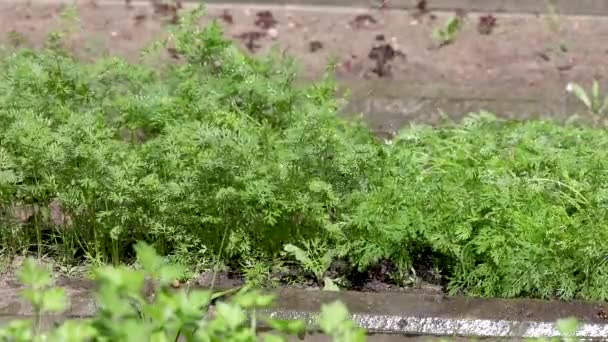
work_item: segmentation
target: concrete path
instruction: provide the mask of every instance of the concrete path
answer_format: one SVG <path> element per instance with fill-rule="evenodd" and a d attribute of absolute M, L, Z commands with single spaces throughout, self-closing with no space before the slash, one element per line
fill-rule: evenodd
<path fill-rule="evenodd" d="M 294 319 L 302 319 L 312 324 L 322 304 L 339 300 L 345 303 L 353 315 L 354 321 L 371 333 L 416 336 L 479 337 L 488 338 L 531 338 L 559 336 L 554 324 L 559 318 L 576 317 L 583 323 L 576 335 L 585 338 L 599 338 L 608 336 L 608 323 L 606 313 L 608 309 L 608 303 L 558 302 L 535 300 L 509 300 L 396 293 L 327 292 L 306 290 L 284 289 L 270 291 L 278 297 L 274 309 L 261 312 L 275 318 Z M 54 321 L 70 317 L 88 317 L 96 313 L 97 307 L 91 295 L 93 285 L 85 281 L 79 281 L 75 283 L 64 283 L 71 305 L 64 317 L 46 317 L 44 323 L 50 326 Z M 0 289 L 0 318 L 27 316 L 32 315 L 32 308 L 18 296 L 18 290 L 14 288 Z"/>

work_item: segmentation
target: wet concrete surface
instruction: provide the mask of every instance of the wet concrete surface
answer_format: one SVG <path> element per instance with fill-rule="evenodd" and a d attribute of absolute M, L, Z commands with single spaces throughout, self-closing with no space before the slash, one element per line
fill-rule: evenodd
<path fill-rule="evenodd" d="M 410 336 L 391 334 L 371 334 L 367 336 L 367 342 L 438 342 L 443 341 L 456 342 L 485 341 L 499 341 L 496 339 L 493 340 L 489 339 L 485 339 L 459 338 L 441 337 L 419 336 Z M 289 339 L 290 342 L 302 341 L 309 342 L 332 342 L 332 339 L 326 336 L 320 335 L 307 335 L 304 340 L 300 340 L 294 337 Z"/>
<path fill-rule="evenodd" d="M 277 295 L 276 309 L 285 309 L 296 308 L 300 311 L 313 312 L 319 310 L 321 304 L 337 300 L 345 302 L 353 314 L 374 314 L 388 316 L 400 316 L 466 319 L 504 320 L 525 321 L 538 321 L 553 322 L 563 317 L 575 316 L 584 322 L 602 324 L 608 324 L 601 316 L 601 312 L 608 310 L 608 303 L 594 303 L 578 301 L 565 302 L 528 299 L 487 299 L 467 297 L 453 297 L 441 295 L 408 294 L 392 293 L 365 293 L 344 291 L 337 293 L 325 291 L 315 291 L 285 289 L 274 291 Z"/>
<path fill-rule="evenodd" d="M 399 293 L 328 292 L 316 290 L 280 289 L 268 291 L 277 297 L 275 304 L 271 310 L 260 310 L 260 314 L 286 319 L 301 319 L 314 325 L 314 318 L 319 313 L 322 304 L 340 300 L 348 306 L 354 321 L 371 333 L 384 334 L 458 337 L 462 336 L 494 338 L 550 337 L 559 335 L 554 325 L 555 321 L 562 318 L 575 317 L 583 323 L 577 334 L 582 337 L 600 338 L 608 335 L 608 322 L 604 313 L 608 311 L 608 303 L 543 301 L 526 299 L 510 300 Z M 67 292 L 71 304 L 65 315 L 69 317 L 89 317 L 95 314 L 97 307 L 92 296 L 90 282 L 79 280 L 71 286 L 69 282 L 64 280 L 62 286 Z M 0 317 L 14 317 L 32 315 L 31 306 L 19 298 L 19 288 L 0 288 Z M 59 317 L 48 317 L 49 322 Z"/>
<path fill-rule="evenodd" d="M 415 342 L 434 342 L 442 340 L 445 341 L 471 341 L 471 338 L 457 338 L 443 337 L 421 336 L 410 336 L 395 334 L 369 334 L 367 340 L 370 342 L 396 342 L 400 341 Z M 41 325 L 40 327 L 42 331 L 47 331 L 60 324 L 69 318 L 61 316 L 44 316 L 41 320 Z M 332 341 L 330 338 L 321 334 L 312 333 L 307 335 L 303 339 L 293 336 L 288 337 L 289 341 L 319 342 Z M 10 323 L 11 321 L 25 319 L 30 319 L 33 317 L 25 316 L 4 316 L 0 315 L 0 326 Z M 499 341 L 496 339 L 484 339 L 484 341 Z M 78 318 L 70 318 L 74 320 Z M 263 332 L 260 336 L 264 336 Z"/>
<path fill-rule="evenodd" d="M 442 337 L 432 336 L 411 336 L 396 334 L 368 334 L 367 339 L 368 342 L 429 342 L 448 341 L 453 342 L 478 341 L 500 341 L 506 339 L 483 339 L 477 338 L 477 339 L 461 337 L 454 337 L 446 336 Z M 310 342 L 330 342 L 333 340 L 325 335 L 314 333 L 306 335 L 303 340 L 295 336 L 289 336 L 287 341 L 299 342 L 297 341 Z M 41 319 L 41 330 L 46 331 L 62 323 L 68 318 L 60 316 L 46 316 Z M 4 325 L 14 320 L 31 318 L 32 317 L 18 316 L 0 316 L 0 326 Z M 508 341 L 517 341 L 512 339 L 508 339 Z M 260 334 L 263 338 L 264 333 Z"/>
<path fill-rule="evenodd" d="M 477 337 L 434 336 L 406 335 L 402 334 L 380 333 L 370 333 L 367 337 L 367 342 L 438 342 L 442 341 L 451 342 L 490 341 L 490 342 L 505 341 L 513 342 L 522 341 L 527 341 L 527 339 L 519 338 L 507 338 L 493 337 L 489 338 Z M 333 341 L 330 337 L 316 333 L 308 333 L 303 339 L 293 336 L 287 336 L 289 342 L 329 342 Z M 45 331 L 62 323 L 68 318 L 60 316 L 44 316 L 41 320 L 41 330 Z M 23 316 L 4 316 L 0 315 L 0 326 L 17 319 L 32 318 Z M 604 341 L 604 338 L 588 338 L 581 341 Z M 265 333 L 259 334 L 263 337 Z M 78 318 L 69 318 L 73 320 Z"/>

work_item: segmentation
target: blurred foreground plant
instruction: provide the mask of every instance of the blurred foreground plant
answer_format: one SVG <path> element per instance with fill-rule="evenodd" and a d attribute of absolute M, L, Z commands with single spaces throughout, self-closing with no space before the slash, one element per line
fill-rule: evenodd
<path fill-rule="evenodd" d="M 144 341 L 176 341 L 181 338 L 188 341 L 287 341 L 286 335 L 304 335 L 308 329 L 303 321 L 273 319 L 257 314 L 256 310 L 271 307 L 274 297 L 255 291 L 239 291 L 228 300 L 211 304 L 222 294 L 215 294 L 210 290 L 191 289 L 177 290 L 171 288 L 170 283 L 185 271 L 179 267 L 165 263 L 162 257 L 158 256 L 153 248 L 144 243 L 138 243 L 135 247 L 140 270 L 109 266 L 96 269 L 96 298 L 99 309 L 95 316 L 88 319 L 70 320 L 46 331 L 41 331 L 40 323 L 44 315 L 61 313 L 66 307 L 65 291 L 51 287 L 52 277 L 48 271 L 37 266 L 33 259 L 27 259 L 18 276 L 26 287 L 22 295 L 35 308 L 35 321 L 25 320 L 14 321 L 0 329 L 0 339 L 4 341 Z M 349 319 L 350 315 L 343 304 L 336 302 L 323 306 L 318 322 L 320 329 L 335 341 L 346 342 L 365 341 L 365 332 L 354 325 Z M 260 335 L 257 323 L 260 319 L 271 331 Z M 153 280 L 153 289 L 146 289 L 146 280 Z"/>

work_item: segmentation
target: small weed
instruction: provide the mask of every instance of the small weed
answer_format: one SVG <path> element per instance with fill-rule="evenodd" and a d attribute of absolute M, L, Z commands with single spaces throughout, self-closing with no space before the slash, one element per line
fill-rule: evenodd
<path fill-rule="evenodd" d="M 326 290 L 336 291 L 338 289 L 333 280 L 325 276 L 335 256 L 335 251 L 322 244 L 321 240 L 315 239 L 304 243 L 304 249 L 294 245 L 290 244 L 285 245 L 284 249 L 287 253 L 295 258 L 305 270 L 313 274 L 318 284 L 323 284 Z"/>
<path fill-rule="evenodd" d="M 554 4 L 550 0 L 547 3 L 547 14 L 545 17 L 545 21 L 547 26 L 552 33 L 557 34 L 561 33 L 562 27 L 562 18 L 560 14 Z"/>
<path fill-rule="evenodd" d="M 253 288 L 257 288 L 261 287 L 268 286 L 272 287 L 278 284 L 278 280 L 272 277 L 272 265 L 268 263 L 261 261 L 251 261 L 245 263 L 240 267 L 242 267 L 246 283 Z"/>
<path fill-rule="evenodd" d="M 65 44 L 68 38 L 80 30 L 80 21 L 77 7 L 74 5 L 67 5 L 61 12 L 58 21 L 57 27 L 49 32 L 46 43 L 47 47 L 51 50 L 58 52 L 63 52 L 66 48 Z"/>
<path fill-rule="evenodd" d="M 463 24 L 463 20 L 458 16 L 452 16 L 443 26 L 435 28 L 432 34 L 433 39 L 438 42 L 440 47 L 453 43 L 454 40 L 457 34 L 461 29 Z"/>
<path fill-rule="evenodd" d="M 601 94 L 600 89 L 599 83 L 595 79 L 589 92 L 586 91 L 583 87 L 578 84 L 574 83 L 568 83 L 566 88 L 567 92 L 573 94 L 586 108 L 588 112 L 594 115 L 596 120 L 600 120 L 603 115 L 608 108 L 608 95 Z"/>
<path fill-rule="evenodd" d="M 554 36 L 558 38 L 557 46 L 557 50 L 562 53 L 568 53 L 568 43 L 563 38 L 562 32 L 563 28 L 563 19 L 561 15 L 557 10 L 555 6 L 552 2 L 548 1 L 547 6 L 547 14 L 545 17 L 545 22 L 548 29 Z"/>
<path fill-rule="evenodd" d="M 24 34 L 20 32 L 15 30 L 12 30 L 7 33 L 7 36 L 8 44 L 13 47 L 21 47 L 25 46 L 28 42 L 27 38 Z"/>

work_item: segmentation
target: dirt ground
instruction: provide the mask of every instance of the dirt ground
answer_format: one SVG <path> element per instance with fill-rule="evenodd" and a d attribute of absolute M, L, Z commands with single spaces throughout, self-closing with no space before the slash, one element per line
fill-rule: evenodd
<path fill-rule="evenodd" d="M 305 78 L 317 78 L 331 57 L 339 62 L 338 77 L 352 79 L 391 79 L 416 84 L 441 84 L 475 86 L 502 85 L 506 87 L 531 86 L 545 87 L 575 81 L 588 83 L 593 79 L 605 79 L 608 57 L 608 48 L 603 42 L 608 35 L 608 18 L 594 17 L 568 17 L 556 15 L 493 15 L 466 13 L 433 13 L 417 11 L 365 9 L 344 10 L 316 8 L 263 8 L 259 6 L 213 5 L 208 7 L 204 22 L 217 18 L 225 29 L 226 34 L 246 50 L 248 44 L 253 53 L 262 54 L 276 44 L 298 60 Z M 116 54 L 135 59 L 146 44 L 163 35 L 163 29 L 172 18 L 171 8 L 155 8 L 147 2 L 132 3 L 131 8 L 120 2 L 76 0 L 79 23 L 70 44 L 77 53 L 86 58 L 103 54 Z M 62 23 L 60 17 L 66 6 L 52 2 L 0 3 L 0 41 L 12 45 L 41 46 L 48 32 Z M 442 46 L 431 37 L 434 29 L 441 26 L 454 15 L 464 18 L 464 27 L 456 33 L 453 43 Z"/>

